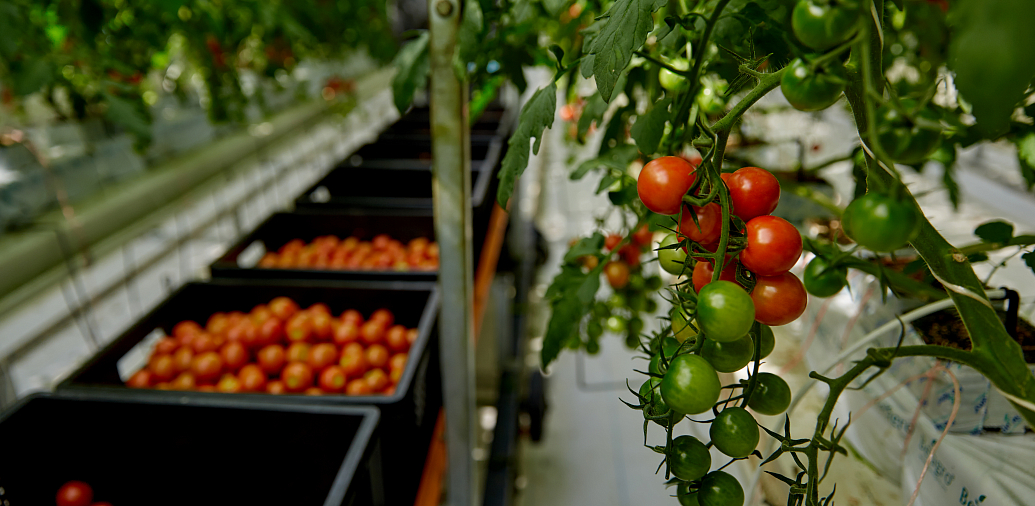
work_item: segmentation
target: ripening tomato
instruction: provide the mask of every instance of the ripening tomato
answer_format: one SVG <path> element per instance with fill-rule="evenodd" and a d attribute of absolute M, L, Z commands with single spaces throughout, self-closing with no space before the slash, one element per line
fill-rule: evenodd
<path fill-rule="evenodd" d="M 173 337 L 180 338 L 187 335 L 199 333 L 203 331 L 202 327 L 197 322 L 189 320 L 185 320 L 178 323 L 173 327 L 172 332 Z"/>
<path fill-rule="evenodd" d="M 286 357 L 288 362 L 307 362 L 311 348 L 309 344 L 300 342 L 296 342 L 289 346 L 287 349 Z"/>
<path fill-rule="evenodd" d="M 630 274 L 628 264 L 620 260 L 618 261 L 612 261 L 604 266 L 604 272 L 612 288 L 618 289 L 624 288 L 628 283 Z"/>
<path fill-rule="evenodd" d="M 801 236 L 797 229 L 784 219 L 773 216 L 759 216 L 748 222 L 746 226 L 747 247 L 740 253 L 740 260 L 744 267 L 761 276 L 770 276 L 786 272 L 797 262 L 801 255 L 803 245 Z"/>
<path fill-rule="evenodd" d="M 715 203 L 710 203 L 702 207 L 692 206 L 685 206 L 680 220 L 679 229 L 680 233 L 693 241 L 703 244 L 715 243 L 721 236 L 722 219 L 720 206 Z M 693 221 L 696 214 L 697 222 Z"/>
<path fill-rule="evenodd" d="M 333 365 L 324 369 L 320 374 L 318 383 L 320 388 L 324 391 L 330 393 L 340 393 L 344 390 L 347 380 L 347 376 L 344 369 L 339 366 Z"/>
<path fill-rule="evenodd" d="M 404 353 L 398 353 L 391 356 L 389 360 L 388 366 L 390 371 L 394 371 L 398 370 L 400 371 L 404 370 L 408 360 L 408 354 Z"/>
<path fill-rule="evenodd" d="M 167 354 L 172 354 L 180 347 L 181 343 L 177 339 L 167 337 L 159 340 L 155 345 L 152 353 L 156 355 Z"/>
<path fill-rule="evenodd" d="M 411 346 L 415 343 L 419 336 L 419 330 L 415 328 L 408 330 L 406 335 L 407 339 Z"/>
<path fill-rule="evenodd" d="M 618 234 L 608 234 L 605 238 L 604 246 L 607 251 L 613 250 L 622 240 L 622 236 Z"/>
<path fill-rule="evenodd" d="M 216 386 L 216 391 L 224 393 L 238 393 L 242 391 L 242 384 L 238 377 L 231 373 L 225 373 L 220 379 Z"/>
<path fill-rule="evenodd" d="M 805 310 L 807 303 L 807 295 L 803 284 L 793 273 L 785 272 L 774 276 L 758 276 L 756 284 L 751 293 L 755 308 L 755 319 L 764 324 L 772 326 L 784 325 L 797 319 Z"/>
<path fill-rule="evenodd" d="M 223 360 L 218 352 L 210 351 L 195 356 L 191 366 L 191 371 L 195 376 L 198 382 L 206 383 L 218 379 L 223 370 Z"/>
<path fill-rule="evenodd" d="M 638 266 L 640 263 L 640 258 L 642 251 L 638 245 L 632 244 L 628 244 L 619 249 L 619 257 L 631 266 Z"/>
<path fill-rule="evenodd" d="M 216 341 L 211 334 L 205 334 L 197 335 L 192 342 L 193 351 L 197 354 L 199 354 L 211 351 L 215 351 L 218 347 Z"/>
<path fill-rule="evenodd" d="M 268 382 L 266 386 L 266 393 L 277 395 L 284 394 L 287 392 L 286 388 L 283 381 L 278 380 L 274 380 Z"/>
<path fill-rule="evenodd" d="M 228 342 L 219 350 L 219 354 L 223 361 L 225 368 L 230 371 L 235 371 L 239 369 L 243 366 L 248 363 L 250 357 L 247 349 L 241 343 L 235 342 Z"/>
<path fill-rule="evenodd" d="M 649 247 L 653 239 L 653 234 L 649 229 L 649 225 L 645 223 L 632 233 L 632 242 L 642 248 Z"/>
<path fill-rule="evenodd" d="M 152 383 L 152 373 L 146 369 L 141 369 L 135 373 L 127 380 L 126 385 L 131 388 L 149 388 Z"/>
<path fill-rule="evenodd" d="M 153 381 L 158 382 L 166 382 L 172 380 L 176 373 L 174 361 L 171 355 L 158 355 L 151 358 L 149 366 L 153 376 Z"/>
<path fill-rule="evenodd" d="M 693 270 L 692 279 L 695 291 L 699 292 L 706 285 L 712 282 L 714 268 L 711 260 L 702 260 L 697 262 Z M 719 279 L 725 281 L 736 282 L 736 271 L 737 261 L 729 261 L 726 265 L 720 275 Z"/>
<path fill-rule="evenodd" d="M 286 353 L 282 345 L 276 344 L 272 344 L 260 349 L 257 355 L 258 364 L 263 371 L 268 374 L 276 374 L 281 370 L 286 361 Z"/>
<path fill-rule="evenodd" d="M 323 371 L 321 370 L 335 363 L 338 359 L 338 351 L 335 345 L 330 343 L 321 343 L 313 347 L 310 351 L 307 363 L 315 372 Z"/>
<path fill-rule="evenodd" d="M 266 374 L 260 366 L 255 364 L 248 364 L 241 368 L 238 374 L 242 390 L 246 392 L 262 392 L 266 390 L 266 385 L 267 379 Z"/>
<path fill-rule="evenodd" d="M 290 362 L 284 369 L 281 374 L 281 378 L 287 390 L 291 392 L 301 392 L 313 385 L 313 374 L 312 370 L 306 363 L 300 362 Z"/>
<path fill-rule="evenodd" d="M 372 392 L 370 385 L 366 379 L 361 377 L 361 378 L 354 379 L 348 382 L 346 386 L 345 393 L 348 395 L 368 395 Z"/>
<path fill-rule="evenodd" d="M 196 389 L 196 378 L 191 372 L 182 372 L 170 383 L 173 390 L 188 391 Z"/>
<path fill-rule="evenodd" d="M 374 368 L 385 368 L 387 365 L 390 357 L 390 353 L 386 347 L 379 344 L 374 344 L 366 349 L 365 356 L 369 367 Z"/>
<path fill-rule="evenodd" d="M 276 297 L 267 305 L 274 316 L 283 321 L 287 320 L 297 312 L 299 311 L 299 306 L 291 299 L 287 297 Z"/>
<path fill-rule="evenodd" d="M 393 352 L 402 353 L 408 351 L 410 344 L 406 338 L 407 328 L 401 325 L 395 325 L 386 332 L 384 341 L 388 348 Z"/>
<path fill-rule="evenodd" d="M 350 343 L 355 342 L 360 339 L 359 326 L 352 320 L 347 321 L 340 321 L 334 330 L 333 337 L 333 342 L 339 346 L 343 346 Z"/>
<path fill-rule="evenodd" d="M 368 368 L 368 366 L 365 353 L 361 351 L 357 353 L 343 351 L 339 361 L 339 365 L 345 372 L 348 377 L 353 378 L 358 377 L 364 374 Z"/>
<path fill-rule="evenodd" d="M 311 337 L 313 330 L 310 315 L 306 312 L 299 312 L 290 318 L 285 325 L 285 331 L 286 337 L 289 342 L 301 342 L 308 341 Z"/>
<path fill-rule="evenodd" d="M 366 380 L 372 392 L 380 392 L 389 385 L 389 378 L 383 369 L 372 369 L 364 375 L 363 379 Z"/>
<path fill-rule="evenodd" d="M 386 327 L 382 319 L 372 319 L 363 324 L 360 330 L 360 336 L 363 342 L 370 344 L 375 344 L 382 341 L 386 332 Z"/>
<path fill-rule="evenodd" d="M 683 197 L 695 180 L 694 171 L 695 167 L 682 158 L 674 156 L 664 156 L 651 161 L 645 164 L 638 176 L 637 185 L 638 196 L 647 208 L 656 213 L 668 215 L 673 215 L 679 213 Z"/>
<path fill-rule="evenodd" d="M 56 500 L 57 506 L 89 506 L 93 498 L 93 492 L 91 486 L 84 482 L 72 480 L 65 483 L 58 491 L 56 495 Z"/>
<path fill-rule="evenodd" d="M 349 309 L 344 311 L 340 317 L 340 319 L 343 323 L 346 322 L 352 322 L 357 328 L 363 324 L 365 320 L 360 312 L 354 309 Z"/>
<path fill-rule="evenodd" d="M 310 321 L 312 328 L 314 339 L 318 341 L 327 341 L 331 339 L 333 333 L 332 324 L 331 326 L 332 317 L 327 313 L 318 311 L 311 314 Z"/>
<path fill-rule="evenodd" d="M 189 370 L 194 356 L 194 351 L 190 348 L 185 346 L 179 349 L 172 355 L 174 363 L 175 369 L 178 372 Z"/>
<path fill-rule="evenodd" d="M 730 175 L 726 180 L 732 203 L 732 213 L 747 222 L 756 217 L 770 214 L 776 209 L 780 196 L 780 184 L 774 175 L 768 171 L 757 167 L 743 167 Z"/>
<path fill-rule="evenodd" d="M 382 321 L 386 329 L 387 328 L 393 325 L 395 321 L 393 313 L 387 309 L 383 308 L 377 310 L 371 315 L 370 319 L 371 321 L 378 320 Z"/>

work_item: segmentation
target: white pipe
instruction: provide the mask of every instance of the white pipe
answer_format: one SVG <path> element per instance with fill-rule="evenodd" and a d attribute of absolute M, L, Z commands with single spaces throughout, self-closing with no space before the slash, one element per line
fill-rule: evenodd
<path fill-rule="evenodd" d="M 842 352 L 820 373 L 825 376 L 839 364 L 859 351 L 865 348 L 872 342 L 884 334 L 923 317 L 948 308 L 954 305 L 951 299 L 947 298 L 923 306 L 903 315 L 900 319 L 902 323 L 897 319 L 888 322 L 869 333 Z M 784 424 L 793 410 L 818 381 L 809 381 L 796 392 L 786 412 L 788 416 L 780 421 L 774 431 L 778 433 L 782 432 Z M 745 504 L 753 504 L 762 472 L 761 466 L 754 473 L 749 487 L 750 495 Z M 1001 298 L 1006 296 L 1005 291 L 996 289 L 984 292 L 987 298 Z M 769 452 L 771 445 L 767 443 L 763 455 Z"/>

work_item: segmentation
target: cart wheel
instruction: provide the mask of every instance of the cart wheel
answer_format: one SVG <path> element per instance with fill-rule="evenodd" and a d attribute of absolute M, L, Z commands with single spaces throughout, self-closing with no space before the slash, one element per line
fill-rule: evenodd
<path fill-rule="evenodd" d="M 530 419 L 529 434 L 533 442 L 541 442 L 543 431 L 543 422 L 547 408 L 545 390 L 545 379 L 539 370 L 535 370 L 530 374 L 529 397 L 527 400 L 527 409 Z"/>

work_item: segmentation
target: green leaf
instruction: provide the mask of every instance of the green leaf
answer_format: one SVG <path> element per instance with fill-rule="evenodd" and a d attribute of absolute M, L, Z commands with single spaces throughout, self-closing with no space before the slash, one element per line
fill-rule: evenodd
<path fill-rule="evenodd" d="M 989 260 L 989 258 L 987 254 L 980 252 L 974 253 L 967 256 L 968 261 L 972 263 L 977 263 Z"/>
<path fill-rule="evenodd" d="M 544 368 L 556 359 L 564 345 L 564 343 L 577 329 L 583 313 L 580 301 L 575 297 L 557 299 L 552 306 L 551 317 L 543 341 L 543 346 L 541 352 L 541 363 Z"/>
<path fill-rule="evenodd" d="M 36 92 L 48 85 L 53 81 L 54 73 L 52 66 L 47 60 L 40 58 L 33 58 L 23 62 L 11 62 L 12 91 L 16 96 L 25 96 Z"/>
<path fill-rule="evenodd" d="M 575 180 L 581 179 L 587 173 L 592 170 L 603 166 L 624 172 L 632 161 L 638 157 L 638 152 L 635 146 L 625 144 L 609 149 L 598 157 L 584 162 L 570 175 L 570 179 Z"/>
<path fill-rule="evenodd" d="M 1009 243 L 1013 235 L 1014 226 L 1008 222 L 1002 221 L 991 221 L 980 225 L 974 230 L 974 234 L 980 238 L 984 243 L 1001 244 L 1005 244 Z"/>
<path fill-rule="evenodd" d="M 575 262 L 581 257 L 587 255 L 595 255 L 600 253 L 604 244 L 604 236 L 599 233 L 594 233 L 592 236 L 580 239 L 575 245 L 571 247 L 564 257 L 564 262 Z"/>
<path fill-rule="evenodd" d="M 538 154 L 544 134 L 545 129 L 551 128 L 555 117 L 557 88 L 555 82 L 551 82 L 547 87 L 537 90 L 522 109 L 518 127 L 508 141 L 508 150 L 503 160 L 499 175 L 500 181 L 497 197 L 498 204 L 505 208 L 513 192 L 516 180 L 527 167 L 529 159 L 529 145 L 535 137 L 532 149 L 532 154 Z"/>
<path fill-rule="evenodd" d="M 636 122 L 631 129 L 631 134 L 637 145 L 640 151 L 647 155 L 651 155 L 657 151 L 664 132 L 666 121 L 670 115 L 669 108 L 672 101 L 669 97 L 656 102 L 645 114 L 639 116 Z"/>
<path fill-rule="evenodd" d="M 651 14 L 667 4 L 667 0 L 617 0 L 604 16 L 606 21 L 588 47 L 587 54 L 593 55 L 592 69 L 599 92 L 604 100 L 610 102 L 617 80 L 630 62 L 633 52 L 641 47 L 654 26 Z"/>
<path fill-rule="evenodd" d="M 392 84 L 395 106 L 400 113 L 405 112 L 409 107 L 417 90 L 425 87 L 427 82 L 430 71 L 429 44 L 429 32 L 425 31 L 402 47 L 393 61 L 393 66 L 397 69 Z"/>
<path fill-rule="evenodd" d="M 544 338 L 541 354 L 542 367 L 545 367 L 555 360 L 566 341 L 578 331 L 578 326 L 584 315 L 588 314 L 600 285 L 600 279 L 604 264 L 600 263 L 596 268 L 585 274 L 578 265 L 568 264 L 562 265 L 561 272 L 555 277 L 547 291 L 545 296 L 551 305 L 551 315 Z"/>
<path fill-rule="evenodd" d="M 620 189 L 616 191 L 609 192 L 608 196 L 613 205 L 619 206 L 623 206 L 634 202 L 638 197 L 636 185 L 636 181 L 629 176 L 626 175 L 621 178 L 623 183 Z"/>
<path fill-rule="evenodd" d="M 1035 274 L 1035 252 L 1028 252 L 1021 255 L 1022 261 L 1023 259 L 1025 263 Z"/>
<path fill-rule="evenodd" d="M 109 120 L 121 126 L 134 135 L 139 139 L 148 140 L 151 138 L 151 134 L 150 121 L 147 115 L 143 112 L 142 104 L 135 104 L 128 100 L 109 94 L 104 95 L 107 108 L 105 116 Z"/>
<path fill-rule="evenodd" d="M 612 171 L 608 171 L 601 180 L 594 194 L 598 194 L 606 190 L 609 190 L 622 176 Z"/>
<path fill-rule="evenodd" d="M 462 20 L 458 31 L 453 63 L 454 70 L 461 81 L 467 74 L 467 63 L 476 60 L 481 48 L 481 36 L 483 28 L 483 14 L 478 0 L 465 0 Z"/>
<path fill-rule="evenodd" d="M 1018 157 L 1021 173 L 1027 185 L 1027 190 L 1030 192 L 1035 184 L 1035 131 L 1015 141 L 1018 152 Z"/>
<path fill-rule="evenodd" d="M 584 109 L 578 123 L 578 137 L 583 140 L 591 125 L 595 123 L 599 126 L 608 107 L 607 103 L 602 99 L 597 92 L 587 99 Z"/>
<path fill-rule="evenodd" d="M 958 210 L 960 199 L 960 189 L 958 184 L 955 179 L 956 167 L 956 151 L 954 143 L 943 141 L 941 145 L 929 158 L 942 164 L 943 168 L 942 177 L 943 186 L 946 188 L 950 202 L 955 210 Z M 918 164 L 917 169 L 918 173 L 922 168 L 923 164 Z"/>
<path fill-rule="evenodd" d="M 977 127 L 989 136 L 996 136 L 1007 129 L 1012 112 L 1021 100 L 1035 73 L 1035 32 L 1030 25 L 1035 16 L 1035 3 L 1028 0 L 960 0 L 954 3 L 950 18 L 953 34 L 949 50 L 949 66 L 955 73 L 955 85 L 964 99 L 972 105 Z"/>

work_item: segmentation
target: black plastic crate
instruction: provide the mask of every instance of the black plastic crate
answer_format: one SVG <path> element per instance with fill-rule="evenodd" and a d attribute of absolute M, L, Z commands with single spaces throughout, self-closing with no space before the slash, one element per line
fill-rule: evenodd
<path fill-rule="evenodd" d="M 255 265 L 263 252 L 274 251 L 293 239 L 300 239 L 307 243 L 320 236 L 335 235 L 341 238 L 355 236 L 367 241 L 377 234 L 386 234 L 404 243 L 419 237 L 425 237 L 434 242 L 434 228 L 433 217 L 427 214 L 313 214 L 275 213 L 253 231 L 235 244 L 209 267 L 213 277 L 282 279 L 367 280 L 393 280 L 434 281 L 439 271 L 397 271 L 393 270 L 373 271 L 322 269 L 301 269 L 259 268 Z"/>
<path fill-rule="evenodd" d="M 95 501 L 108 501 L 115 505 L 181 506 L 186 504 L 202 506 L 277 504 L 334 506 L 385 504 L 377 432 L 378 410 L 368 407 L 285 405 L 237 398 L 214 403 L 199 399 L 153 399 L 138 401 L 84 395 L 38 394 L 24 399 L 0 416 L 0 437 L 4 442 L 0 468 L 0 500 L 9 505 L 53 505 L 57 491 L 68 480 L 84 481 L 93 488 Z"/>
<path fill-rule="evenodd" d="M 243 398 L 272 402 L 325 405 L 376 405 L 381 411 L 382 445 L 385 465 L 398 480 L 386 493 L 387 504 L 413 503 L 438 411 L 442 405 L 441 377 L 438 348 L 437 318 L 439 306 L 439 295 L 434 283 L 393 281 L 389 282 L 347 281 L 215 279 L 208 282 L 188 283 L 100 351 L 58 386 L 59 391 L 101 392 L 130 399 L 168 398 L 199 398 L 230 402 Z M 382 306 L 392 310 L 398 323 L 419 330 L 419 336 L 410 349 L 408 362 L 394 394 L 361 396 L 331 395 L 316 396 L 166 391 L 149 389 L 141 390 L 125 387 L 119 369 L 119 361 L 128 354 L 151 350 L 134 350 L 153 330 L 161 328 L 168 336 L 175 324 L 183 320 L 194 320 L 203 323 L 214 312 L 249 311 L 257 304 L 266 303 L 278 296 L 290 297 L 303 307 L 319 302 L 326 303 L 335 317 L 349 308 L 359 310 L 365 317 Z M 123 374 L 127 377 L 137 369 L 124 367 Z"/>

